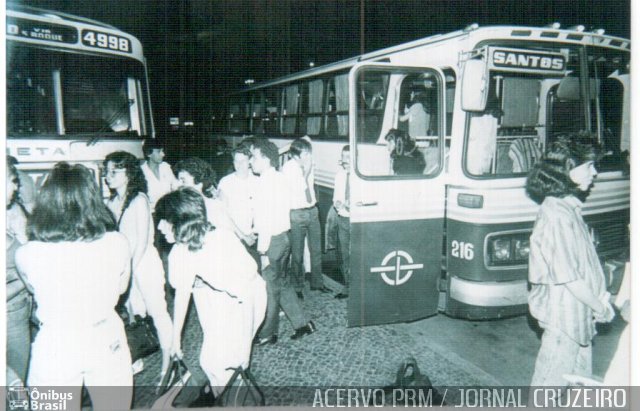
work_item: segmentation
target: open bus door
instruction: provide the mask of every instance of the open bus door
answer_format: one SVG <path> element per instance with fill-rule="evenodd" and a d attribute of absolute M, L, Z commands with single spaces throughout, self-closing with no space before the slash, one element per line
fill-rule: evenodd
<path fill-rule="evenodd" d="M 443 179 L 445 144 L 445 83 L 443 73 L 437 69 L 393 66 L 383 63 L 362 63 L 353 67 L 349 74 L 349 92 L 350 96 L 349 121 L 351 168 L 349 188 L 350 202 L 350 291 L 348 305 L 348 326 L 357 326 L 411 321 L 436 314 L 439 294 L 438 282 L 441 272 L 442 243 L 445 203 L 445 192 Z M 416 137 L 418 151 L 426 163 L 422 169 L 404 170 L 402 176 L 394 172 L 384 137 L 391 128 L 411 128 L 400 118 L 413 97 L 413 91 L 420 89 L 428 123 L 422 136 Z M 371 103 L 376 85 L 383 90 L 383 103 L 376 108 Z"/>

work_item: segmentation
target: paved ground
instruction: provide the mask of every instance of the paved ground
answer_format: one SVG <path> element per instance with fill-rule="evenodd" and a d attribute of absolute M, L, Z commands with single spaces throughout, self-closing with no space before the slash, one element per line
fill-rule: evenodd
<path fill-rule="evenodd" d="M 357 387 L 383 387 L 394 382 L 398 367 L 406 356 L 414 356 L 424 374 L 428 375 L 435 387 L 458 386 L 528 385 L 539 344 L 535 328 L 525 316 L 503 320 L 476 322 L 453 319 L 441 315 L 410 323 L 354 328 L 346 328 L 346 300 L 335 300 L 332 295 L 306 290 L 303 305 L 317 326 L 317 332 L 298 341 L 290 341 L 289 336 L 294 332 L 286 318 L 281 322 L 279 340 L 277 345 L 253 348 L 251 371 L 265 393 L 267 405 L 312 404 L 314 390 L 306 390 L 302 387 L 352 386 Z M 154 399 L 153 390 L 145 388 L 158 383 L 160 355 L 157 353 L 145 359 L 145 370 L 135 377 L 136 388 L 134 408 L 148 408 Z M 623 323 L 618 322 L 602 329 L 595 342 L 594 355 L 594 373 L 599 376 L 604 373 L 617 342 Z M 186 323 L 183 347 L 188 365 L 196 370 L 202 337 L 195 310 L 191 309 Z M 450 403 L 458 401 L 451 390 L 447 399 Z M 328 279 L 329 284 L 337 290 L 341 285 Z"/>

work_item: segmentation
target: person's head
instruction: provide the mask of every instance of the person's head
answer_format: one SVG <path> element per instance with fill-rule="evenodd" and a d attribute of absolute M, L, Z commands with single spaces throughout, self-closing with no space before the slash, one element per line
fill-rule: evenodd
<path fill-rule="evenodd" d="M 161 141 L 156 138 L 149 138 L 144 141 L 143 148 L 143 152 L 146 159 L 151 163 L 158 164 L 162 163 L 165 156 L 164 150 L 164 146 Z"/>
<path fill-rule="evenodd" d="M 207 219 L 206 207 L 202 195 L 192 188 L 186 187 L 182 187 L 164 196 L 158 201 L 155 211 L 157 219 L 159 219 L 158 229 L 165 237 L 167 243 L 179 243 L 188 245 L 189 250 L 194 251 L 202 248 L 204 237 L 208 231 L 212 228 Z"/>
<path fill-rule="evenodd" d="M 310 142 L 307 137 L 303 137 L 295 140 L 290 144 L 290 151 L 292 158 L 300 164 L 306 167 L 312 163 L 312 146 Z"/>
<path fill-rule="evenodd" d="M 415 140 L 412 139 L 407 132 L 400 130 L 396 129 L 392 129 L 386 134 L 385 139 L 387 142 L 387 148 L 392 157 L 396 157 L 409 155 L 415 150 L 416 146 Z"/>
<path fill-rule="evenodd" d="M 232 152 L 233 166 L 236 172 L 240 175 L 244 176 L 248 175 L 251 171 L 249 160 L 251 155 L 250 150 L 248 146 L 243 144 L 239 144 Z"/>
<path fill-rule="evenodd" d="M 6 165 L 6 199 L 7 209 L 11 208 L 14 204 L 18 202 L 20 185 L 20 181 L 18 175 L 17 169 L 14 163 L 10 160 L 11 156 L 7 156 Z"/>
<path fill-rule="evenodd" d="M 350 146 L 345 144 L 342 148 L 341 153 L 340 164 L 343 168 L 344 169 L 348 171 L 350 168 Z"/>
<path fill-rule="evenodd" d="M 547 196 L 560 197 L 572 195 L 582 200 L 586 198 L 594 179 L 598 175 L 594 164 L 598 155 L 598 149 L 594 145 L 580 141 L 581 137 L 577 135 L 562 139 L 550 145 L 543 159 L 534 165 L 527 178 L 526 189 L 529 196 L 538 203 L 542 203 Z"/>
<path fill-rule="evenodd" d="M 266 139 L 256 139 L 253 144 L 250 150 L 251 154 L 250 163 L 252 169 L 256 174 L 261 174 L 270 167 L 277 168 L 279 155 L 277 146 L 273 143 Z"/>
<path fill-rule="evenodd" d="M 179 161 L 174 168 L 181 185 L 193 188 L 204 194 L 209 195 L 210 189 L 215 186 L 216 174 L 210 165 L 205 161 L 196 157 L 189 158 Z"/>
<path fill-rule="evenodd" d="M 63 162 L 55 165 L 39 192 L 33 212 L 28 222 L 27 232 L 30 240 L 49 242 L 74 241 L 93 241 L 103 236 L 105 232 L 115 230 L 115 223 L 111 214 L 104 204 L 98 187 L 91 172 L 85 167 L 81 165 L 71 165 Z"/>
<path fill-rule="evenodd" d="M 140 166 L 140 160 L 136 158 L 133 154 L 123 151 L 119 151 L 108 154 L 103 163 L 106 184 L 110 189 L 112 198 L 120 192 L 125 194 L 125 199 L 123 207 L 123 212 L 130 203 L 138 194 L 147 192 L 147 182 Z"/>

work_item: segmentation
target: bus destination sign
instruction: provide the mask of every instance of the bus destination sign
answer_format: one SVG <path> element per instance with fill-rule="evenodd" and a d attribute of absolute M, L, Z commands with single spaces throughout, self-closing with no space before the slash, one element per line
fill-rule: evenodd
<path fill-rule="evenodd" d="M 566 56 L 560 53 L 555 53 L 535 51 L 536 52 L 519 49 L 495 48 L 490 48 L 491 64 L 491 68 L 514 71 L 544 72 L 551 73 L 563 73 L 566 69 L 567 60 Z"/>
<path fill-rule="evenodd" d="M 64 25 L 54 24 L 38 21 L 12 17 L 7 17 L 6 24 L 6 34 L 9 36 L 16 36 L 36 40 L 72 44 L 77 43 L 78 37 L 78 33 L 76 29 L 72 27 Z"/>

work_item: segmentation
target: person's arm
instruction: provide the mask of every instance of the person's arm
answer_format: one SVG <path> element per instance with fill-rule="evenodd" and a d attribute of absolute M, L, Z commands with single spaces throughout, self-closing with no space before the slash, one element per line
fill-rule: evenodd
<path fill-rule="evenodd" d="M 574 297 L 584 304 L 588 306 L 596 313 L 603 313 L 605 308 L 597 296 L 594 295 L 584 281 L 580 279 L 566 283 L 565 285 Z"/>
<path fill-rule="evenodd" d="M 128 239 L 131 251 L 132 259 L 131 265 L 133 271 L 135 271 L 145 252 L 149 241 L 149 224 L 151 211 L 148 202 L 144 196 L 140 195 L 133 199 L 125 213 L 132 213 L 133 218 L 127 218 L 125 226 L 121 224 L 121 231 Z"/>
<path fill-rule="evenodd" d="M 131 262 L 129 252 L 128 243 L 125 237 L 122 235 L 122 248 L 121 252 L 123 261 L 123 265 L 122 270 L 120 274 L 119 291 L 120 295 L 124 294 L 128 290 L 130 282 L 131 268 Z"/>
<path fill-rule="evenodd" d="M 175 289 L 173 320 L 173 341 L 171 351 L 171 355 L 176 355 L 181 358 L 182 357 L 181 344 L 181 336 L 184 325 L 193 286 L 194 276 L 189 270 L 188 256 L 181 253 L 175 248 L 170 252 L 168 265 L 170 285 Z"/>

